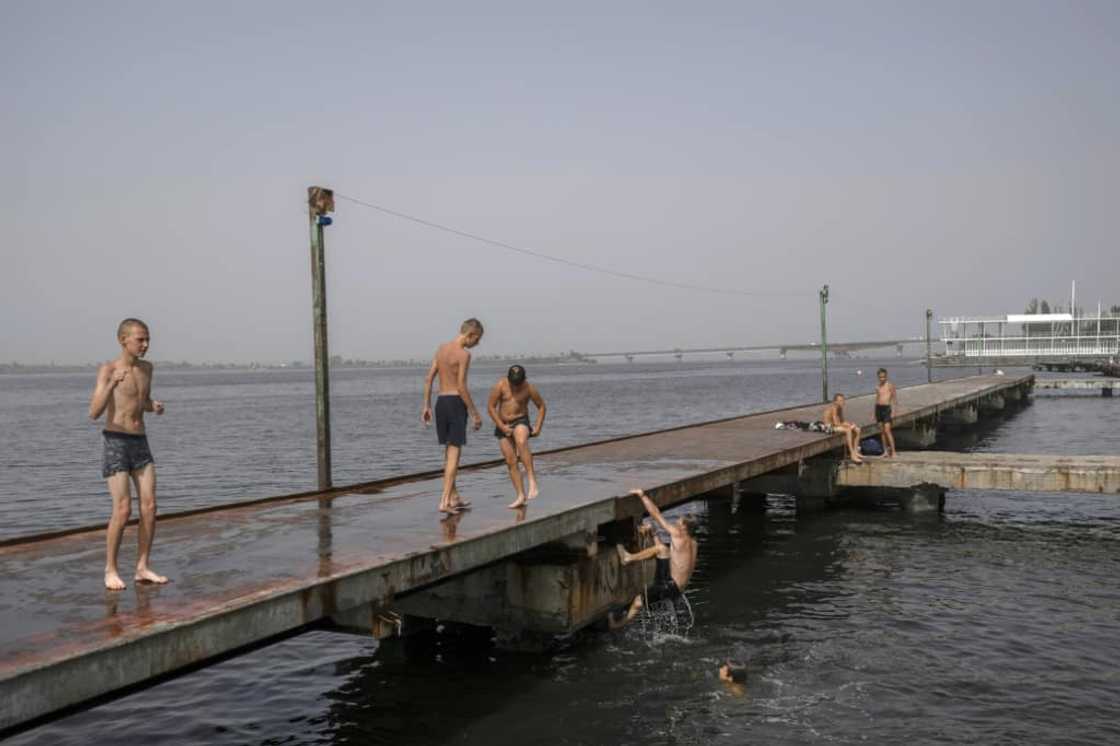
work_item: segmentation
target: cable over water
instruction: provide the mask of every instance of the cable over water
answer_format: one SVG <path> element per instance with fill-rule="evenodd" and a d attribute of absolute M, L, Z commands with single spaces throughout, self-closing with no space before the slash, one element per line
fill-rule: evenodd
<path fill-rule="evenodd" d="M 334 197 L 430 228 L 531 257 L 608 276 L 665 287 L 709 293 L 750 297 L 802 297 L 815 296 L 815 292 L 808 292 L 735 290 L 674 281 L 620 271 L 587 263 L 570 260 L 517 246 L 411 215 L 347 195 L 335 192 Z"/>

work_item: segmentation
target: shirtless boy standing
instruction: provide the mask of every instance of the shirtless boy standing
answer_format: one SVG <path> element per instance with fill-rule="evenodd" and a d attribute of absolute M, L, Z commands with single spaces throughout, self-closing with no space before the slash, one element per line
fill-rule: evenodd
<path fill-rule="evenodd" d="M 656 540 L 653 546 L 631 555 L 620 545 L 615 546 L 623 565 L 656 557 L 655 582 L 646 590 L 650 604 L 665 600 L 676 601 L 683 593 L 695 568 L 698 550 L 694 536 L 695 530 L 694 520 L 688 516 L 682 516 L 678 521 L 671 523 L 665 519 L 653 501 L 639 488 L 629 493 L 639 497 L 650 516 L 671 538 L 668 545 Z M 611 629 L 618 629 L 633 620 L 643 607 L 642 595 L 638 594 L 633 600 L 625 615 L 620 620 L 609 614 L 608 623 Z"/>
<path fill-rule="evenodd" d="M 878 380 L 875 411 L 876 422 L 880 424 L 886 453 L 886 457 L 890 458 L 896 455 L 895 443 L 892 429 L 893 409 L 898 406 L 896 386 L 888 380 L 888 374 L 886 368 L 880 368 L 877 372 Z"/>
<path fill-rule="evenodd" d="M 430 399 L 434 378 L 439 377 L 439 393 L 435 407 L 435 424 L 439 443 L 445 446 L 444 475 L 439 511 L 451 515 L 469 507 L 470 501 L 463 501 L 455 485 L 462 447 L 466 442 L 466 430 L 468 413 L 472 420 L 475 431 L 481 427 L 482 421 L 470 395 L 468 377 L 471 355 L 469 350 L 478 344 L 484 332 L 482 323 L 473 317 L 462 322 L 459 335 L 454 339 L 439 346 L 436 351 L 425 381 L 421 420 L 426 424 L 431 422 L 433 414 Z"/>
<path fill-rule="evenodd" d="M 844 420 L 844 409 L 845 397 L 839 393 L 834 396 L 833 403 L 826 407 L 822 416 L 822 421 L 836 432 L 845 433 L 847 447 L 850 459 L 856 463 L 862 463 L 859 446 L 860 438 L 860 429 L 855 423 Z"/>
<path fill-rule="evenodd" d="M 117 359 L 100 366 L 89 409 L 91 419 L 96 420 L 105 412 L 106 422 L 103 432 L 103 452 L 102 475 L 106 480 L 112 500 L 112 512 L 107 532 L 107 545 L 104 584 L 109 590 L 123 590 L 125 586 L 117 567 L 119 545 L 131 510 L 130 478 L 139 494 L 140 518 L 138 529 L 139 551 L 134 579 L 141 582 L 166 583 L 167 578 L 156 573 L 149 567 L 150 553 L 155 531 L 156 511 L 156 475 L 154 462 L 145 433 L 144 412 L 164 413 L 164 403 L 150 398 L 153 369 L 151 363 L 141 359 L 147 352 L 150 342 L 149 328 L 142 320 L 130 318 L 120 322 L 117 334 L 122 353 Z"/>
<path fill-rule="evenodd" d="M 494 435 L 498 440 L 516 492 L 516 500 L 507 507 L 514 509 L 524 506 L 528 500 L 534 499 L 539 493 L 529 438 L 538 436 L 542 429 L 546 414 L 546 404 L 534 385 L 527 383 L 525 369 L 519 365 L 513 365 L 509 369 L 506 377 L 502 378 L 492 387 L 488 402 L 488 414 L 495 424 Z M 528 409 L 530 400 L 537 406 L 537 420 L 535 426 L 531 426 Z M 518 463 L 519 458 L 525 467 L 529 485 L 527 497 Z"/>

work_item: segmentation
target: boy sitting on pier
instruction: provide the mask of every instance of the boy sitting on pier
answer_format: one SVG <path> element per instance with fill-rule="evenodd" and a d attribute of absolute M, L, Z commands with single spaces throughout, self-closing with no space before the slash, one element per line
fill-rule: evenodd
<path fill-rule="evenodd" d="M 845 435 L 847 448 L 850 459 L 856 463 L 863 463 L 859 448 L 860 436 L 860 429 L 855 423 L 845 420 L 843 408 L 845 403 L 845 398 L 842 394 L 838 393 L 834 396 L 833 403 L 827 406 L 822 415 L 823 422 L 832 428 L 834 432 L 839 432 Z"/>
<path fill-rule="evenodd" d="M 646 592 L 650 605 L 664 600 L 675 602 L 683 593 L 695 568 L 698 548 L 694 538 L 695 522 L 691 516 L 683 516 L 673 524 L 667 521 L 653 502 L 640 488 L 629 493 L 639 497 L 650 516 L 670 537 L 670 545 L 655 539 L 652 546 L 632 554 L 620 545 L 615 545 L 623 566 L 656 557 L 655 580 Z M 608 625 L 612 630 L 621 628 L 632 621 L 643 608 L 642 594 L 637 594 L 623 617 L 616 619 L 612 613 L 608 618 Z M 645 525 L 639 531 L 652 533 L 651 527 Z"/>

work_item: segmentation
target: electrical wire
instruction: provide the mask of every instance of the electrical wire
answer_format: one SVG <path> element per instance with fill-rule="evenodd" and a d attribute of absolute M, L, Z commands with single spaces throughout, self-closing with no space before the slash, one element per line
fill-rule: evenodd
<path fill-rule="evenodd" d="M 816 294 L 803 292 L 744 291 L 679 282 L 614 270 L 599 266 L 567 259 L 520 247 L 431 221 L 340 193 L 335 191 L 334 197 L 395 217 L 437 230 L 527 256 L 587 271 L 623 279 L 665 287 L 709 293 L 752 297 L 763 296 L 800 297 Z"/>

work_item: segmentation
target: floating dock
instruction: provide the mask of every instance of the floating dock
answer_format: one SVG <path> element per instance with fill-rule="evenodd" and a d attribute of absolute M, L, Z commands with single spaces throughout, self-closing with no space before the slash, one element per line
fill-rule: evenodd
<path fill-rule="evenodd" d="M 475 508 L 443 522 L 435 510 L 441 482 L 431 476 L 382 482 L 159 519 L 153 565 L 174 581 L 164 586 L 130 584 L 124 592 L 103 590 L 104 529 L 0 545 L 0 733 L 27 727 L 39 718 L 181 672 L 326 622 L 377 634 L 394 609 L 421 608 L 433 617 L 474 622 L 479 610 L 455 609 L 469 599 L 471 579 L 496 574 L 504 579 L 487 604 L 509 605 L 495 626 L 535 625 L 543 632 L 567 632 L 601 618 L 609 603 L 627 599 L 645 579 L 621 569 L 613 552 L 597 552 L 598 547 L 632 540 L 642 505 L 626 491 L 642 486 L 662 507 L 736 490 L 743 482 L 841 448 L 841 437 L 773 428 L 777 421 L 819 419 L 823 405 L 818 403 L 540 453 L 535 459 L 543 493 L 524 511 L 509 511 L 510 487 L 504 463 L 490 462 L 463 469 L 458 484 Z M 1034 377 L 992 376 L 971 377 L 901 389 L 894 425 L 901 441 L 926 442 L 940 422 L 975 422 L 978 414 L 1027 397 Z M 533 567 L 546 567 L 556 592 L 568 587 L 573 598 L 543 599 L 516 595 L 515 580 L 529 578 Z M 847 416 L 875 434 L 871 395 L 849 398 Z M 122 547 L 122 571 L 135 559 L 135 527 L 128 528 Z M 459 583 L 456 593 L 438 592 Z M 522 570 L 501 570 L 513 562 Z"/>

